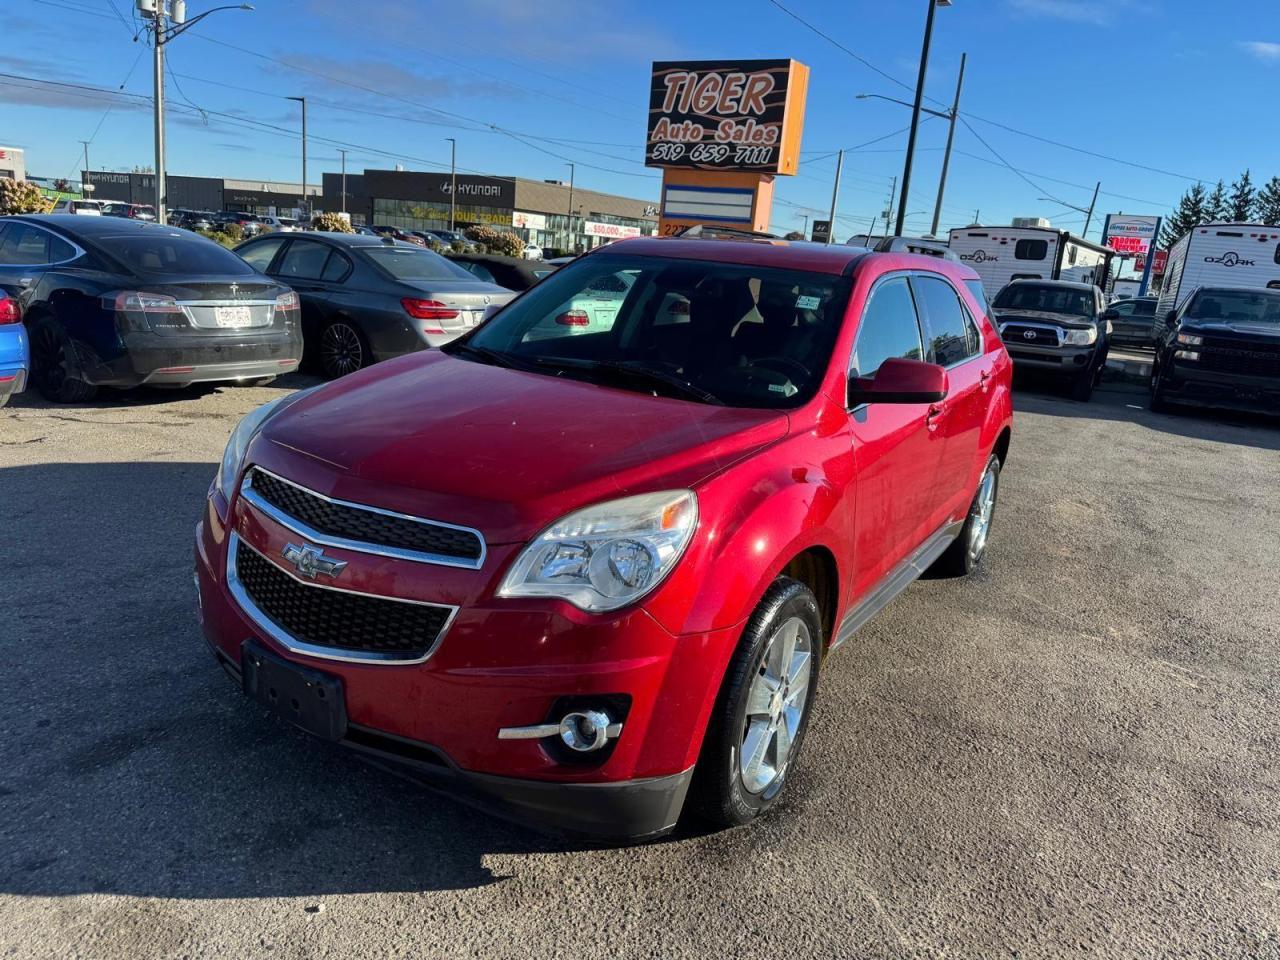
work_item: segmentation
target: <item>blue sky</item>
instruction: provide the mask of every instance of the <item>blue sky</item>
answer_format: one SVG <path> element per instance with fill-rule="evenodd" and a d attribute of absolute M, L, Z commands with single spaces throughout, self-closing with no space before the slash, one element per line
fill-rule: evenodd
<path fill-rule="evenodd" d="M 923 0 L 644 0 L 376 0 L 258 0 L 256 12 L 219 12 L 170 46 L 169 173 L 263 179 L 298 180 L 298 107 L 283 97 L 308 95 L 310 134 L 351 144 L 347 167 L 448 168 L 450 135 L 458 139 L 460 169 L 545 179 L 568 177 L 564 158 L 575 160 L 581 186 L 656 199 L 660 174 L 641 165 L 649 65 L 655 59 L 794 57 L 812 68 L 800 174 L 779 181 L 773 228 L 798 228 L 805 208 L 828 208 L 836 150 L 899 131 L 910 121 L 907 108 L 854 95 L 872 92 L 910 99 L 925 19 Z M 967 224 L 978 209 L 987 224 L 1037 214 L 1078 232 L 1084 216 L 1041 196 L 1087 207 L 1094 181 L 1103 182 L 1098 212 L 1165 213 L 1194 179 L 1230 178 L 1249 166 L 1257 183 L 1280 171 L 1280 124 L 1273 122 L 1280 83 L 1280 14 L 1272 0 L 1239 0 L 1210 6 L 1192 0 L 957 0 L 937 13 L 927 93 L 948 103 L 961 51 L 969 55 L 962 109 L 973 129 L 960 126 L 941 226 Z M 0 73 L 150 94 L 150 52 L 134 41 L 130 0 L 8 0 Z M 125 169 L 152 161 L 150 112 L 145 102 L 112 101 L 77 87 L 49 88 L 0 76 L 0 142 L 27 148 L 28 170 L 42 176 L 75 176 L 82 140 L 90 138 L 94 168 Z M 892 176 L 901 174 L 906 135 L 899 133 L 846 155 L 837 237 L 863 230 L 886 200 Z M 928 229 L 947 126 L 934 119 L 923 125 L 909 208 L 909 230 Z M 310 178 L 339 167 L 336 145 L 312 139 Z M 779 4 L 873 65 L 874 70 L 789 16 Z M 1026 135 L 1064 142 L 1115 160 L 1074 152 Z M 188 0 L 192 15 L 213 4 Z"/>

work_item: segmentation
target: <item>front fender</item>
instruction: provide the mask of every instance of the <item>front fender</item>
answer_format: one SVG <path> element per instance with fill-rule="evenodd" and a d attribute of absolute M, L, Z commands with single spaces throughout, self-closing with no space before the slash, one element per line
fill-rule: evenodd
<path fill-rule="evenodd" d="M 712 526 L 701 526 L 688 552 L 670 580 L 646 608 L 667 629 L 675 634 L 708 633 L 739 625 L 747 619 L 770 584 L 792 558 L 812 546 L 829 546 L 839 540 L 840 493 L 837 485 L 820 469 L 796 466 L 786 473 L 760 476 L 744 488 L 730 472 L 698 491 L 700 516 L 718 518 Z"/>

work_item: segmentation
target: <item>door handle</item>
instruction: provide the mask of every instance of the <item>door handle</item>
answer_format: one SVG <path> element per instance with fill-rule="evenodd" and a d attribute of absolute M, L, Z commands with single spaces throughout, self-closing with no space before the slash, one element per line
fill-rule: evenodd
<path fill-rule="evenodd" d="M 984 369 L 979 372 L 979 381 L 981 390 L 985 393 L 988 389 L 988 386 L 991 375 L 990 371 Z"/>
<path fill-rule="evenodd" d="M 926 425 L 929 431 L 936 431 L 938 424 L 938 419 L 943 412 L 943 408 L 935 404 L 931 404 L 926 414 Z"/>

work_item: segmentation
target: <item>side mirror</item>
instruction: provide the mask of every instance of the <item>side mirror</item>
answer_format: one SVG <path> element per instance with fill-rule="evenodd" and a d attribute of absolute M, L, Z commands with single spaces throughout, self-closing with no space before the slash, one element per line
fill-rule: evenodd
<path fill-rule="evenodd" d="M 893 358 L 885 361 L 873 377 L 851 378 L 849 382 L 847 401 L 850 409 L 862 404 L 882 403 L 899 404 L 925 404 L 939 402 L 946 398 L 949 388 L 948 375 L 945 369 L 938 365 L 910 359 Z"/>
<path fill-rule="evenodd" d="M 1171 328 L 1175 326 L 1177 322 L 1177 310 L 1170 310 L 1164 319 L 1165 326 Z"/>
<path fill-rule="evenodd" d="M 1120 314 L 1116 309 L 1110 308 L 1104 311 L 1101 316 L 1101 319 L 1107 321 L 1114 321 L 1120 319 Z"/>

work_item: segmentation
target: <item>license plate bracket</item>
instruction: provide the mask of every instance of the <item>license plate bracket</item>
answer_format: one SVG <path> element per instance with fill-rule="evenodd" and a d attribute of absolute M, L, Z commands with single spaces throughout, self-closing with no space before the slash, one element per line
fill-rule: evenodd
<path fill-rule="evenodd" d="M 296 664 L 275 656 L 251 641 L 244 641 L 241 651 L 242 684 L 245 694 L 305 731 L 324 740 L 337 741 L 345 736 L 348 724 L 342 678 Z"/>

